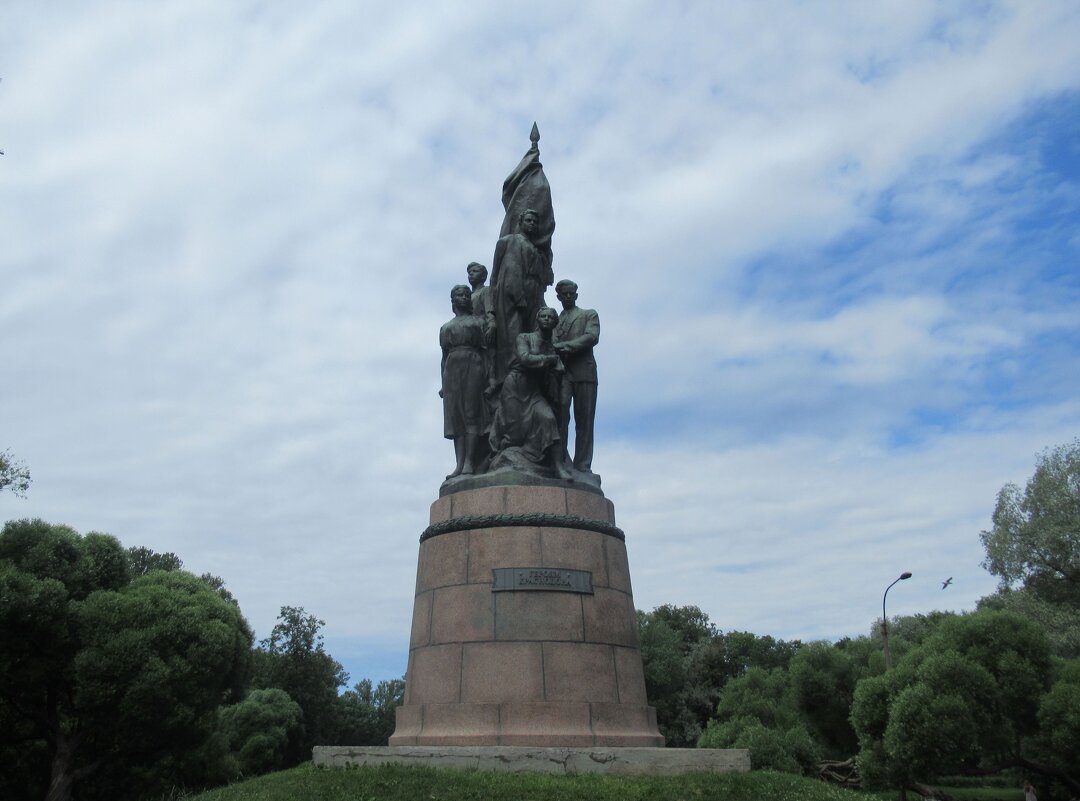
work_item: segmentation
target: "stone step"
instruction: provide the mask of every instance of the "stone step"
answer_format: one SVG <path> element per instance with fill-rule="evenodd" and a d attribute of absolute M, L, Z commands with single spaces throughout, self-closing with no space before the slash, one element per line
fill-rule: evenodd
<path fill-rule="evenodd" d="M 695 773 L 747 772 L 751 768 L 749 751 L 745 749 L 695 749 L 640 747 L 591 747 L 583 748 L 561 747 L 469 746 L 318 746 L 313 749 L 313 762 L 317 767 L 340 768 L 387 764 L 415 765 L 440 768 L 489 770 L 516 773 L 643 775 L 669 775 Z"/>

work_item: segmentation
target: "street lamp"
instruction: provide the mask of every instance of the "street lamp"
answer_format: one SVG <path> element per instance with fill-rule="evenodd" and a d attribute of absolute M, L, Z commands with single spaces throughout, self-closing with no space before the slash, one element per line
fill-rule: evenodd
<path fill-rule="evenodd" d="M 888 591 L 898 582 L 904 580 L 910 579 L 913 573 L 905 571 L 887 587 L 883 596 L 882 608 L 883 612 L 882 621 L 882 631 L 886 670 L 891 669 L 892 665 L 891 653 L 889 648 L 888 639 L 888 627 L 885 606 L 885 602 Z"/>

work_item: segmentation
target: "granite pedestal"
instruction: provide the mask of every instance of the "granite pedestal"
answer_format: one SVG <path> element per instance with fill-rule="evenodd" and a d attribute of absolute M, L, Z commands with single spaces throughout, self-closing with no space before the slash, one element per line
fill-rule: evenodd
<path fill-rule="evenodd" d="M 431 524 L 420 544 L 404 704 L 399 707 L 390 746 L 658 747 L 664 742 L 647 701 L 625 542 L 615 523 L 614 507 L 597 489 L 585 486 L 515 486 L 474 487 L 444 494 L 431 507 Z"/>

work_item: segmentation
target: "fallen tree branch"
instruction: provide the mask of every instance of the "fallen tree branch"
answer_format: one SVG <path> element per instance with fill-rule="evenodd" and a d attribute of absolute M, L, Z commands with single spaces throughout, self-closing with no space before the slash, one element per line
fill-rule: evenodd
<path fill-rule="evenodd" d="M 830 760 L 824 760 L 817 763 L 818 773 L 818 779 L 852 789 L 861 788 L 861 783 L 854 757 L 842 761 Z"/>

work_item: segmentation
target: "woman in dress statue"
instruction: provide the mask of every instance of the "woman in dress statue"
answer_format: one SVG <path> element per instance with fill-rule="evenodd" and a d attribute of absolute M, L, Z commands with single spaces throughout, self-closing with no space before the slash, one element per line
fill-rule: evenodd
<path fill-rule="evenodd" d="M 506 461 L 514 462 L 511 452 L 519 453 L 530 464 L 547 468 L 561 479 L 571 477 L 563 463 L 559 427 L 555 413 L 560 395 L 560 383 L 563 365 L 553 346 L 552 333 L 558 320 L 558 313 L 550 307 L 541 307 L 535 316 L 537 331 L 518 335 L 491 429 L 490 446 L 495 455 L 493 468 Z"/>
<path fill-rule="evenodd" d="M 439 393 L 443 399 L 444 415 L 444 437 L 454 440 L 456 467 L 447 479 L 474 473 L 478 439 L 488 428 L 487 405 L 483 396 L 487 381 L 484 352 L 484 321 L 473 314 L 471 286 L 457 284 L 451 291 L 451 302 L 455 316 L 441 327 L 439 337 L 442 354 L 442 388 Z"/>

